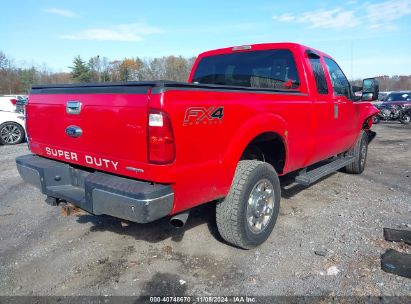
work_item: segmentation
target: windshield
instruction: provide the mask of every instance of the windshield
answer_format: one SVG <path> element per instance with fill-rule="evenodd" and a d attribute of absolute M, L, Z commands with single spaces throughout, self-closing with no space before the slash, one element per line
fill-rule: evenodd
<path fill-rule="evenodd" d="M 291 51 L 287 50 L 269 50 L 265 51 L 260 51 L 244 52 L 220 55 L 204 57 L 199 63 L 192 80 L 194 83 L 205 84 L 213 84 L 250 87 L 278 89 L 295 89 L 299 87 L 300 82 L 295 62 Z"/>

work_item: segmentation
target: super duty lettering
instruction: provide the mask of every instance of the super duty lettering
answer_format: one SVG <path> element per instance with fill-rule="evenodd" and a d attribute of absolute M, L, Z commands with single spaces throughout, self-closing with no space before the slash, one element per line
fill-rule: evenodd
<path fill-rule="evenodd" d="M 88 155 L 84 155 L 82 161 L 83 161 L 89 165 L 91 165 L 97 167 L 102 167 L 106 169 L 112 169 L 117 170 L 118 164 L 118 162 L 103 158 L 99 157 L 96 157 Z M 59 158 L 62 158 L 68 161 L 74 162 L 78 162 L 79 161 L 79 157 L 77 153 L 48 147 L 45 147 L 46 155 Z"/>

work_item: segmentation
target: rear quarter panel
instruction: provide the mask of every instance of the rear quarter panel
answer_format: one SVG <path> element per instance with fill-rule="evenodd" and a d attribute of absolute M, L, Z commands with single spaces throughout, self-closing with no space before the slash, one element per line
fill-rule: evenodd
<path fill-rule="evenodd" d="M 155 175 L 162 176 L 164 182 L 173 182 L 175 189 L 175 205 L 173 213 L 225 196 L 228 192 L 233 178 L 236 166 L 245 148 L 252 139 L 265 132 L 275 132 L 281 137 L 287 148 L 287 158 L 293 161 L 286 164 L 286 170 L 291 171 L 304 165 L 307 161 L 307 152 L 306 147 L 310 145 L 309 128 L 301 128 L 301 123 L 306 120 L 306 112 L 300 109 L 310 110 L 311 104 L 307 94 L 253 93 L 188 89 L 186 90 L 168 90 L 162 93 L 151 95 L 150 108 L 156 108 L 161 109 L 167 113 L 171 119 L 176 143 L 176 158 L 174 163 L 166 166 L 157 166 L 156 172 L 164 172 Z M 211 121 L 205 119 L 198 123 L 192 121 L 185 123 L 186 113 L 189 108 L 201 108 L 208 111 L 211 107 L 215 108 L 224 107 L 224 115 L 222 119 L 215 119 Z"/>

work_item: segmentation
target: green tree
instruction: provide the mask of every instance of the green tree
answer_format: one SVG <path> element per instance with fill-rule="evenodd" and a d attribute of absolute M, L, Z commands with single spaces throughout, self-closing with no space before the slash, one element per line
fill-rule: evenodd
<path fill-rule="evenodd" d="M 71 75 L 72 79 L 77 82 L 90 82 L 90 69 L 86 62 L 82 60 L 82 59 L 78 54 L 78 56 L 74 58 L 73 65 L 74 66 L 69 68 L 72 70 Z"/>

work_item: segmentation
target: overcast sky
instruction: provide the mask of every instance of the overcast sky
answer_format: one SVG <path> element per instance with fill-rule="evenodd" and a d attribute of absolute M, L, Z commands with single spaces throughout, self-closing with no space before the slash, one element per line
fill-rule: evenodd
<path fill-rule="evenodd" d="M 383 1 L 267 1 L 215 0 L 199 1 L 157 1 L 61 0 L 2 0 L 2 11 L 0 21 L 0 50 L 20 64 L 45 64 L 54 71 L 68 71 L 74 56 L 79 55 L 86 59 L 96 55 L 105 56 L 111 59 L 122 59 L 126 57 L 154 57 L 166 55 L 195 56 L 199 53 L 211 49 L 246 44 L 287 41 L 300 43 L 319 49 L 334 57 L 340 64 L 349 78 L 361 78 L 382 75 L 411 75 L 411 0 Z"/>

